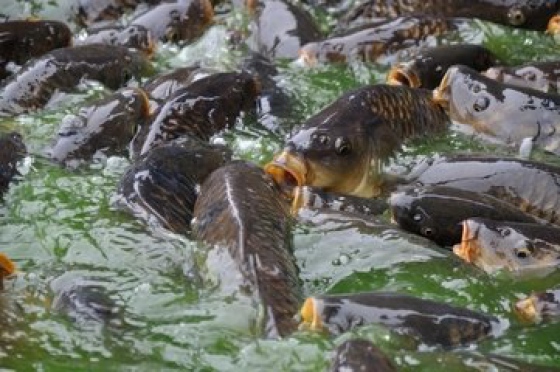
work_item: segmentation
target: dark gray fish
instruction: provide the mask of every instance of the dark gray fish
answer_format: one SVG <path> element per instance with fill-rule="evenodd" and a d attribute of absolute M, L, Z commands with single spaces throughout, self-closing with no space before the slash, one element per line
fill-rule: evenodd
<path fill-rule="evenodd" d="M 365 372 L 369 371 L 374 372 L 395 372 L 397 370 L 393 362 L 378 348 L 370 341 L 363 339 L 351 339 L 336 347 L 335 354 L 330 370 L 332 372 Z"/>
<path fill-rule="evenodd" d="M 156 47 L 156 42 L 153 38 L 150 31 L 141 25 L 133 25 L 126 27 L 113 26 L 101 28 L 94 31 L 89 32 L 87 37 L 79 41 L 75 45 L 101 44 L 114 45 L 118 45 L 136 49 L 144 53 L 147 57 L 151 57 L 155 51 Z"/>
<path fill-rule="evenodd" d="M 499 329 L 500 323 L 498 319 L 490 315 L 433 301 L 396 293 L 384 292 L 371 292 L 340 295 L 327 295 L 307 298 L 300 312 L 302 319 L 302 326 L 314 330 L 325 330 L 335 335 L 345 332 L 359 326 L 373 323 L 386 326 L 400 333 L 410 335 L 429 345 L 439 345 L 445 347 L 454 347 L 475 342 L 487 337 Z"/>
<path fill-rule="evenodd" d="M 207 254 L 222 263 L 215 274 L 222 287 L 235 286 L 235 291 L 248 296 L 258 302 L 262 312 L 263 323 L 257 326 L 258 332 L 269 338 L 285 337 L 297 328 L 297 323 L 294 318 L 302 298 L 300 282 L 298 278 L 298 270 L 292 250 L 292 220 L 288 212 L 288 206 L 273 181 L 257 166 L 244 162 L 235 162 L 218 169 L 212 173 L 203 184 L 195 206 L 193 224 L 193 232 L 196 239 L 205 242 L 211 249 Z"/>
<path fill-rule="evenodd" d="M 12 133 L 6 134 L 0 137 L 0 198 L 8 189 L 9 184 L 14 177 L 19 174 L 17 168 L 17 164 L 27 152 L 25 144 L 23 142 L 22 137 L 19 133 L 13 132 Z"/>

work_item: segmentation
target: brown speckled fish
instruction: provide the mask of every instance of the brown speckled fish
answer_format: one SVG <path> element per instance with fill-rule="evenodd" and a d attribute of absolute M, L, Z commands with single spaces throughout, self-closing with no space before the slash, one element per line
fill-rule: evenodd
<path fill-rule="evenodd" d="M 431 133 L 440 133 L 446 130 L 449 122 L 448 117 L 440 106 L 433 102 L 430 91 L 410 88 L 403 86 L 371 85 L 349 91 L 306 121 L 300 130 L 289 139 L 283 151 L 274 158 L 265 168 L 279 183 L 294 186 L 308 185 L 318 187 L 327 191 L 365 197 L 371 197 L 380 193 L 380 170 L 382 163 L 395 153 L 406 139 Z"/>
<path fill-rule="evenodd" d="M 195 206 L 193 224 L 193 230 L 195 238 L 208 244 L 209 249 L 207 266 L 216 263 L 214 275 L 218 277 L 222 287 L 228 287 L 236 293 L 248 296 L 258 302 L 262 312 L 263 324 L 257 324 L 258 333 L 270 338 L 287 336 L 297 328 L 297 323 L 294 319 L 301 301 L 301 290 L 296 263 L 292 252 L 291 219 L 288 212 L 288 206 L 273 181 L 257 166 L 244 162 L 234 162 L 213 172 L 203 184 Z"/>

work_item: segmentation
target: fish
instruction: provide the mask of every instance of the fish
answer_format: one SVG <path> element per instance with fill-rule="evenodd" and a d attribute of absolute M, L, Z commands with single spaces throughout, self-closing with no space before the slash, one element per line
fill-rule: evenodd
<path fill-rule="evenodd" d="M 260 90 L 259 82 L 251 74 L 243 72 L 239 73 L 233 72 L 229 73 L 216 73 L 200 79 L 183 88 L 176 90 L 153 114 L 148 124 L 139 131 L 133 139 L 131 146 L 132 158 L 146 153 L 153 147 L 182 136 L 189 135 L 207 141 L 214 135 L 226 129 L 232 128 L 241 112 L 253 109 Z"/>
<path fill-rule="evenodd" d="M 76 114 L 67 115 L 63 118 L 54 143 L 47 151 L 47 156 L 56 162 L 72 167 L 84 161 L 89 161 L 101 154 L 105 156 L 125 154 L 132 139 L 141 125 L 146 122 L 150 114 L 150 103 L 147 95 L 141 88 L 123 88 L 108 96 L 100 99 L 87 106 L 81 107 Z"/>
<path fill-rule="evenodd" d="M 536 323 L 549 322 L 560 319 L 560 288 L 555 288 L 540 292 L 534 292 L 529 296 L 516 302 L 514 305 L 514 312 L 523 322 Z"/>
<path fill-rule="evenodd" d="M 402 1 L 382 0 L 370 0 L 363 2 L 359 2 L 340 19 L 338 27 L 343 28 L 353 27 L 386 18 L 393 18 L 408 15 L 430 15 L 448 17 L 455 17 L 476 18 L 504 25 L 532 30 L 543 31 L 547 28 L 549 18 L 560 9 L 560 2 L 556 0 L 537 0 L 533 1 L 517 0 L 452 0 L 432 0 L 428 1 L 416 0 Z"/>
<path fill-rule="evenodd" d="M 176 91 L 189 85 L 196 80 L 217 72 L 206 68 L 204 68 L 197 64 L 189 66 L 181 67 L 165 73 L 159 74 L 147 80 L 141 87 L 147 94 L 152 102 L 152 110 L 160 106 Z"/>
<path fill-rule="evenodd" d="M 69 47 L 72 43 L 72 33 L 66 24 L 57 21 L 37 20 L 12 20 L 10 21 L 0 22 L 0 80 L 12 75 L 7 65 L 11 62 L 17 65 L 22 65 L 31 59 L 42 55 L 50 51 L 58 48 Z"/>
<path fill-rule="evenodd" d="M 192 42 L 199 38 L 213 22 L 214 12 L 212 3 L 208 0 L 185 0 L 172 3 L 161 3 L 150 9 L 144 13 L 131 20 L 129 25 L 139 25 L 149 30 L 155 39 L 165 42 L 178 43 L 183 44 Z"/>
<path fill-rule="evenodd" d="M 300 48 L 298 61 L 305 66 L 315 66 L 319 64 L 346 64 L 352 61 L 375 62 L 381 57 L 403 49 L 418 45 L 428 36 L 438 36 L 456 28 L 456 20 L 451 19 L 427 17 L 402 17 L 374 24 L 370 27 L 361 28 L 357 30 L 350 30 L 343 35 L 334 36 L 323 40 L 307 43 Z"/>
<path fill-rule="evenodd" d="M 461 241 L 463 234 L 462 221 L 471 217 L 485 217 L 500 221 L 511 221 L 531 223 L 537 223 L 538 219 L 523 212 L 514 206 L 490 195 L 472 191 L 444 186 L 430 185 L 419 187 L 411 186 L 399 189 L 391 194 L 389 203 L 393 220 L 404 230 L 426 237 L 441 246 L 450 248 Z"/>
<path fill-rule="evenodd" d="M 409 184 L 421 186 L 435 185 L 461 189 L 467 191 L 487 194 L 513 205 L 522 211 L 537 218 L 556 225 L 560 225 L 560 167 L 540 162 L 504 157 L 494 157 L 483 155 L 457 155 L 448 157 L 430 158 L 416 166 L 407 177 Z"/>
<path fill-rule="evenodd" d="M 508 144 L 520 145 L 523 140 L 527 138 L 544 150 L 556 154 L 560 154 L 560 96 L 541 92 L 495 81 L 465 66 L 454 66 L 449 68 L 440 85 L 434 92 L 434 99 L 448 110 L 450 118 L 458 122 L 472 126 L 476 131 L 496 137 Z"/>
<path fill-rule="evenodd" d="M 497 332 L 501 323 L 496 317 L 475 311 L 408 295 L 391 292 L 367 292 L 361 293 L 316 296 L 307 298 L 300 310 L 301 323 L 300 328 L 315 331 L 325 331 L 335 336 L 361 326 L 371 324 L 377 324 L 385 326 L 401 334 L 408 335 L 430 346 L 440 346 L 446 348 L 456 347 L 476 342 L 490 336 L 493 332 Z"/>
<path fill-rule="evenodd" d="M 365 371 L 388 372 L 396 372 L 397 369 L 391 359 L 385 355 L 382 351 L 371 342 L 365 339 L 353 338 L 342 343 L 336 348 L 334 357 L 330 369 L 331 372 L 356 372 Z"/>
<path fill-rule="evenodd" d="M 554 36 L 559 33 L 560 33 L 560 14 L 555 14 L 550 18 L 548 24 L 547 22 L 547 26 L 546 33 Z"/>
<path fill-rule="evenodd" d="M 537 273 L 541 275 L 554 270 L 560 265 L 560 227 L 554 226 L 548 226 L 536 223 L 518 223 L 506 221 L 498 221 L 481 218 L 469 218 L 462 222 L 463 230 L 461 242 L 453 247 L 453 252 L 465 261 L 474 265 L 491 274 L 501 270 L 506 270 L 521 275 L 529 273 Z"/>
<path fill-rule="evenodd" d="M 458 64 L 462 64 L 472 68 L 478 71 L 484 71 L 497 64 L 497 57 L 489 50 L 481 45 L 467 44 L 459 44 L 455 45 L 444 45 L 423 49 L 406 61 L 395 64 L 387 74 L 387 83 L 394 85 L 405 85 L 416 88 L 434 89 L 440 84 L 443 77 L 449 67 Z"/>
<path fill-rule="evenodd" d="M 153 6 L 161 2 L 161 0 L 79 0 L 77 10 L 76 8 L 75 20 L 78 25 L 84 28 L 96 23 L 115 21 L 127 12 L 134 10 L 139 5 L 143 4 Z"/>
<path fill-rule="evenodd" d="M 86 38 L 76 41 L 74 45 L 102 44 L 124 46 L 129 48 L 133 48 L 143 53 L 149 58 L 153 56 L 156 48 L 156 42 L 148 29 L 140 25 L 131 25 L 127 27 L 120 27 L 114 26 L 99 28 L 89 32 Z"/>
<path fill-rule="evenodd" d="M 495 66 L 488 69 L 481 74 L 499 82 L 516 86 L 529 88 L 547 93 L 558 93 L 560 89 L 559 81 L 560 77 L 560 62 L 550 61 L 544 62 L 534 62 L 528 63 L 518 66 Z"/>
<path fill-rule="evenodd" d="M 283 150 L 272 159 L 265 167 L 266 172 L 272 175 L 279 184 L 290 186 L 311 186 L 321 188 L 325 191 L 363 197 L 372 197 L 381 194 L 381 167 L 399 148 L 406 139 L 427 134 L 443 133 L 448 129 L 449 120 L 443 109 L 432 101 L 430 90 L 413 89 L 405 86 L 391 86 L 378 84 L 366 86 L 348 91 L 307 120 L 302 126 L 299 131 L 289 138 Z"/>
<path fill-rule="evenodd" d="M 17 168 L 17 164 L 24 156 L 28 152 L 22 138 L 21 134 L 16 132 L 12 132 L 0 136 L 0 198 L 2 198 L 3 194 L 7 191 L 10 183 L 15 176 L 19 174 Z"/>
<path fill-rule="evenodd" d="M 153 68 L 149 61 L 140 53 L 121 46 L 93 44 L 57 49 L 52 51 L 39 58 L 27 62 L 18 73 L 5 80 L 5 84 L 0 89 L 0 116 L 11 116 L 35 111 L 44 107 L 56 92 L 71 92 L 84 79 L 95 80 L 113 90 L 120 88 L 132 79 L 140 79 L 140 77 L 149 75 L 153 72 Z"/>
<path fill-rule="evenodd" d="M 231 157 L 231 152 L 227 147 L 219 145 L 211 145 L 195 139 L 186 137 L 152 149 L 138 159 L 126 170 L 117 187 L 117 194 L 112 200 L 112 205 L 139 218 L 151 226 L 164 228 L 174 233 L 186 235 L 190 233 L 194 206 L 201 186 L 205 179 L 216 169 L 230 161 Z"/>
<path fill-rule="evenodd" d="M 288 336 L 297 329 L 297 322 L 294 318 L 302 301 L 301 284 L 298 277 L 299 273 L 293 253 L 292 219 L 288 210 L 288 206 L 274 182 L 255 164 L 237 160 L 215 170 L 203 184 L 195 204 L 192 228 L 195 239 L 205 243 L 209 248 L 208 261 L 217 261 L 216 274 L 222 290 L 232 286 L 234 293 L 244 294 L 258 303 L 262 313 L 262 320 L 257 326 L 258 334 L 271 339 Z"/>
<path fill-rule="evenodd" d="M 249 25 L 250 33 L 246 41 L 247 45 L 252 51 L 260 53 L 272 59 L 280 58 L 289 59 L 297 58 L 299 49 L 306 44 L 320 39 L 322 35 L 318 26 L 314 20 L 302 7 L 284 0 L 268 0 L 264 1 L 254 0 L 247 0 L 247 7 L 253 17 Z"/>
<path fill-rule="evenodd" d="M 4 290 L 4 278 L 8 277 L 12 275 L 16 272 L 16 266 L 14 262 L 5 254 L 1 252 L 0 253 L 0 290 Z"/>

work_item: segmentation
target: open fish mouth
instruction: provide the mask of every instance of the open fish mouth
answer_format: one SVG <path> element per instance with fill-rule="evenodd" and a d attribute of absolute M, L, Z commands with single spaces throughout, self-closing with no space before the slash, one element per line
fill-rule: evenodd
<path fill-rule="evenodd" d="M 455 71 L 455 68 L 451 67 L 444 76 L 440 84 L 433 92 L 433 101 L 437 104 L 445 108 L 449 108 L 450 97 L 451 99 L 450 88 L 451 79 L 450 77 L 451 73 Z"/>
<path fill-rule="evenodd" d="M 537 303 L 538 299 L 533 295 L 525 299 L 519 301 L 515 303 L 514 308 L 515 313 L 521 321 L 531 323 L 537 323 L 540 319 L 539 313 L 537 309 Z"/>
<path fill-rule="evenodd" d="M 468 219 L 462 222 L 463 228 L 462 234 L 461 243 L 457 244 L 453 247 L 453 252 L 458 256 L 468 263 L 473 263 L 480 254 L 481 248 L 478 242 L 478 230 L 475 226 L 470 226 L 471 223 Z"/>
<path fill-rule="evenodd" d="M 309 296 L 304 302 L 300 310 L 301 324 L 300 322 L 299 328 L 303 330 L 318 331 L 323 331 L 324 328 L 321 319 L 318 309 L 317 304 L 315 299 Z"/>
<path fill-rule="evenodd" d="M 552 17 L 551 17 L 547 25 L 546 33 L 549 34 L 554 35 L 560 33 L 560 15 L 556 15 Z"/>
<path fill-rule="evenodd" d="M 293 154 L 285 150 L 274 158 L 273 161 L 264 166 L 264 171 L 271 176 L 280 187 L 287 188 L 291 191 L 295 186 L 301 186 L 305 185 L 307 169 L 305 162 L 301 157 Z"/>
<path fill-rule="evenodd" d="M 400 63 L 391 68 L 388 74 L 387 79 L 387 84 L 392 85 L 403 85 L 415 88 L 421 87 L 421 82 L 417 74 L 410 70 L 409 65 L 402 63 Z"/>

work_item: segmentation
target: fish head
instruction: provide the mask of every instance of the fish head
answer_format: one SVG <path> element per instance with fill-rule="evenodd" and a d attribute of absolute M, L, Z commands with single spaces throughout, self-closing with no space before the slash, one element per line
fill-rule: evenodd
<path fill-rule="evenodd" d="M 510 26 L 536 30 L 545 30 L 550 19 L 558 10 L 559 6 L 558 1 L 554 0 L 531 0 L 533 1 L 514 2 L 515 4 L 509 7 L 506 15 L 507 21 Z"/>
<path fill-rule="evenodd" d="M 468 67 L 456 65 L 449 68 L 443 78 L 438 88 L 434 89 L 434 100 L 448 110 L 449 114 L 452 119 L 465 124 L 469 124 L 479 131 L 489 133 L 489 127 L 500 118 L 496 115 L 499 110 L 498 104 L 503 101 L 504 97 L 501 89 L 499 89 L 498 83 L 488 78 Z"/>
<path fill-rule="evenodd" d="M 529 323 L 538 323 L 548 319 L 560 316 L 560 300 L 556 295 L 558 291 L 545 291 L 531 294 L 531 295 L 524 299 L 517 301 L 514 305 L 514 311 L 515 313 L 521 321 Z"/>
<path fill-rule="evenodd" d="M 162 38 L 164 42 L 180 43 L 185 42 L 191 42 L 200 37 L 213 21 L 214 15 L 214 11 L 213 6 L 210 0 L 195 0 L 191 2 L 178 3 L 176 8 L 174 8 L 169 12 L 168 23 L 165 28 L 165 32 Z"/>
<path fill-rule="evenodd" d="M 136 25 L 134 24 L 127 27 L 120 32 L 117 36 L 118 44 L 133 47 L 143 52 L 148 58 L 152 57 L 157 47 L 157 43 L 150 30 L 145 27 L 141 25 Z"/>
<path fill-rule="evenodd" d="M 343 112 L 336 112 L 330 109 L 319 114 L 306 123 L 301 130 L 289 139 L 284 149 L 264 168 L 280 184 L 291 186 L 314 186 L 332 192 L 360 196 L 371 196 L 369 181 L 372 153 L 368 134 L 364 130 L 364 123 L 356 120 Z"/>
<path fill-rule="evenodd" d="M 546 33 L 553 35 L 560 33 L 560 14 L 556 14 L 550 18 L 548 22 L 547 27 Z"/>
<path fill-rule="evenodd" d="M 456 255 L 489 273 L 493 273 L 500 270 L 507 270 L 513 272 L 521 272 L 533 270 L 541 270 L 558 264 L 558 253 L 545 242 L 528 236 L 511 225 L 497 221 L 479 218 L 473 218 L 463 221 L 463 233 L 461 243 L 456 245 L 453 250 Z"/>
<path fill-rule="evenodd" d="M 393 192 L 389 200 L 389 203 L 393 221 L 405 230 L 425 237 L 435 242 L 441 246 L 452 246 L 459 238 L 461 231 L 461 226 L 455 214 L 457 210 L 457 204 L 460 200 L 449 197 L 443 194 L 432 193 L 430 187 L 426 188 L 409 187 Z"/>

